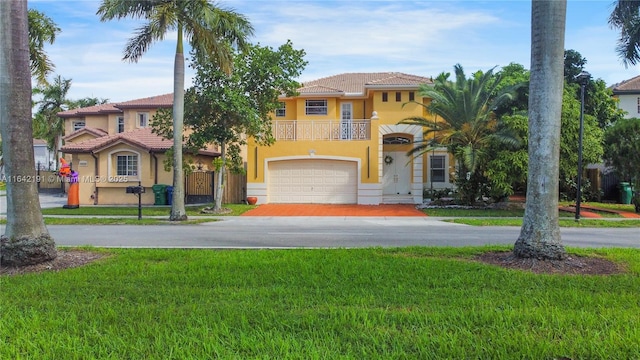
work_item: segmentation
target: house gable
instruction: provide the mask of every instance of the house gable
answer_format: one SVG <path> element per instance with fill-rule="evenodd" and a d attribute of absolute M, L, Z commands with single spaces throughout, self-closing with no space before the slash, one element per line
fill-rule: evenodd
<path fill-rule="evenodd" d="M 619 100 L 618 104 L 618 108 L 622 109 L 626 113 L 625 118 L 640 117 L 640 75 L 635 77 L 614 85 L 610 87 L 614 95 Z"/>

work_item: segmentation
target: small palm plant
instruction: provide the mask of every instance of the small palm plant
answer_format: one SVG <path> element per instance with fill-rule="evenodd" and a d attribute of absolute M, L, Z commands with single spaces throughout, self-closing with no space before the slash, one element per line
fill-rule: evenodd
<path fill-rule="evenodd" d="M 432 99 L 429 104 L 418 103 L 426 108 L 427 112 L 433 115 L 432 119 L 421 116 L 404 118 L 400 123 L 421 126 L 425 128 L 422 141 L 416 142 L 414 148 L 408 152 L 409 156 L 415 157 L 420 156 L 437 148 L 445 147 L 455 158 L 458 165 L 456 183 L 462 201 L 467 204 L 473 204 L 483 195 L 487 182 L 483 168 L 486 163 L 491 143 L 497 142 L 510 146 L 516 146 L 521 142 L 510 130 L 503 126 L 495 115 L 494 110 L 504 103 L 513 99 L 513 88 L 497 92 L 502 76 L 493 74 L 493 68 L 486 72 L 477 72 L 468 80 L 461 65 L 457 63 L 454 67 L 455 81 L 449 80 L 450 73 L 442 73 L 434 81 L 434 85 L 424 84 L 420 86 L 419 95 Z"/>

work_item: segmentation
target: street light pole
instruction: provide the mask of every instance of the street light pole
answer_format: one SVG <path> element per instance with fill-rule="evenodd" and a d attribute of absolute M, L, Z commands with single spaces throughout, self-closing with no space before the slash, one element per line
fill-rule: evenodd
<path fill-rule="evenodd" d="M 582 163 L 583 141 L 584 114 L 585 92 L 585 88 L 590 79 L 591 75 L 587 71 L 583 71 L 576 76 L 577 79 L 580 84 L 581 88 L 581 105 L 579 125 L 578 157 L 577 189 L 576 207 L 575 216 L 575 220 L 578 221 L 580 220 L 581 195 L 582 175 Z"/>

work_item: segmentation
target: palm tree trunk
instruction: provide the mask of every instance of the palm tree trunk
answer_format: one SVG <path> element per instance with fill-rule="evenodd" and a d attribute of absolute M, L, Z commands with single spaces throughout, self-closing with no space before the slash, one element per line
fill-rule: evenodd
<path fill-rule="evenodd" d="M 528 176 L 525 213 L 520 235 L 514 246 L 514 253 L 517 257 L 547 259 L 562 259 L 567 256 L 561 240 L 558 221 L 558 203 L 559 155 L 562 99 L 564 79 L 563 74 L 564 66 L 563 62 L 566 13 L 566 0 L 534 0 L 532 4 L 531 69 L 529 99 L 529 153 Z"/>
<path fill-rule="evenodd" d="M 226 148 L 224 142 L 220 147 L 221 157 L 222 163 L 219 169 L 217 169 L 217 183 L 215 191 L 214 207 L 214 211 L 221 211 L 222 207 L 223 190 L 225 185 L 226 161 Z"/>
<path fill-rule="evenodd" d="M 18 266 L 41 263 L 53 259 L 57 256 L 54 240 L 50 236 L 43 220 L 37 189 L 33 143 L 32 137 L 24 134 L 32 134 L 31 103 L 31 84 L 28 37 L 27 2 L 22 0 L 2 0 L 0 4 L 0 129 L 1 133 L 7 185 L 7 223 L 4 234 L 0 239 L 0 261 L 4 265 Z"/>
<path fill-rule="evenodd" d="M 182 25 L 178 24 L 178 38 L 174 66 L 174 88 L 173 111 L 173 163 L 174 167 L 173 176 L 173 187 L 172 204 L 170 216 L 170 221 L 182 221 L 187 219 L 185 207 L 184 180 L 184 174 L 182 165 L 183 161 L 183 135 L 184 113 L 184 83 L 185 71 L 182 36 Z"/>

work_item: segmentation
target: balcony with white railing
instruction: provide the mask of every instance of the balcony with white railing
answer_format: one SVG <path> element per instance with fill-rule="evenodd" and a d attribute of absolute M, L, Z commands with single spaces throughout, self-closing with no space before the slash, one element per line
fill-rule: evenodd
<path fill-rule="evenodd" d="M 279 120 L 273 121 L 273 133 L 276 141 L 347 141 L 370 140 L 371 136 L 371 121 L 368 119 L 355 119 L 351 120 Z"/>

